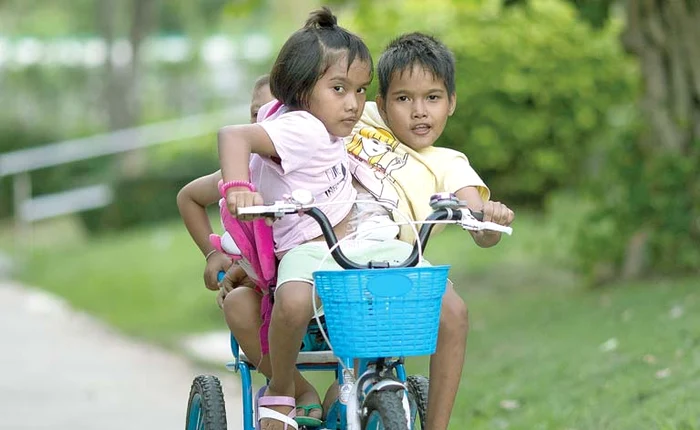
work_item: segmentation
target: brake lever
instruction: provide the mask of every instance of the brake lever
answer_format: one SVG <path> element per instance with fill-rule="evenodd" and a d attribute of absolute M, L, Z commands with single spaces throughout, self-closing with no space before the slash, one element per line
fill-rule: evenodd
<path fill-rule="evenodd" d="M 467 209 L 471 215 L 474 219 L 480 222 L 483 222 L 483 218 L 484 216 L 483 212 L 472 211 L 468 209 Z"/>
<path fill-rule="evenodd" d="M 251 206 L 237 209 L 237 215 L 257 215 L 263 217 L 271 217 L 280 218 L 287 214 L 300 213 L 315 201 L 315 199 L 310 191 L 303 189 L 296 189 L 289 195 L 284 196 L 285 200 L 279 200 L 270 205 L 263 205 Z"/>
<path fill-rule="evenodd" d="M 466 201 L 460 200 L 457 197 L 454 193 L 444 192 L 440 192 L 432 195 L 429 203 L 432 209 L 436 210 L 444 208 L 447 209 L 460 210 L 469 215 L 478 221 L 483 221 L 483 214 L 484 213 L 470 210 Z"/>

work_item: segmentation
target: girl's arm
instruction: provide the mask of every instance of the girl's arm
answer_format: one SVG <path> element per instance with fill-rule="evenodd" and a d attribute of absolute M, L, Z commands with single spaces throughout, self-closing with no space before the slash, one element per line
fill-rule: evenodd
<path fill-rule="evenodd" d="M 484 203 L 476 187 L 469 186 L 462 188 L 455 193 L 458 199 L 466 202 L 468 208 L 473 211 L 484 213 L 484 221 L 491 221 L 501 225 L 509 226 L 512 222 L 514 218 L 514 213 L 506 206 L 499 202 L 488 201 Z M 495 245 L 501 240 L 501 233 L 492 231 L 470 231 L 475 243 L 482 248 L 487 248 Z"/>
<path fill-rule="evenodd" d="M 258 124 L 246 125 L 227 126 L 218 131 L 218 148 L 221 167 L 221 172 L 224 182 L 237 181 L 249 181 L 249 164 L 251 152 L 272 158 L 278 156 L 272 141 L 266 131 Z M 237 216 L 236 208 L 263 204 L 262 198 L 258 193 L 254 193 L 245 187 L 232 187 L 227 190 L 226 196 L 228 208 L 233 217 Z"/>

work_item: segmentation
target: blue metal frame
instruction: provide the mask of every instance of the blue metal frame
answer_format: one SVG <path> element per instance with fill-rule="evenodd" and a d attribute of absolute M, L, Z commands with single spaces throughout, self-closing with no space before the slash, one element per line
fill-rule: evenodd
<path fill-rule="evenodd" d="M 243 430 L 255 430 L 255 420 L 254 413 L 251 371 L 255 370 L 255 366 L 240 360 L 239 349 L 239 345 L 232 333 L 230 339 L 231 350 L 234 357 L 234 361 L 231 366 L 233 370 L 241 373 Z M 330 406 L 328 413 L 323 426 L 327 428 L 345 429 L 347 426 L 346 405 L 337 400 Z M 301 371 L 335 371 L 337 380 L 340 387 L 344 383 L 343 376 L 343 367 L 339 364 L 321 364 L 313 365 L 298 365 L 297 368 Z M 406 382 L 406 374 L 404 365 L 400 363 L 394 366 L 396 379 L 402 382 Z M 367 370 L 368 366 L 375 359 L 359 359 L 358 373 L 361 374 Z M 347 369 L 354 371 L 354 360 L 351 358 L 342 358 L 343 364 Z M 340 423 L 340 427 L 335 427 L 336 423 Z M 329 427 L 329 422 L 334 424 Z"/>
<path fill-rule="evenodd" d="M 243 430 L 255 430 L 255 423 L 252 386 L 252 376 L 251 371 L 256 370 L 256 367 L 244 361 L 240 360 L 239 345 L 232 332 L 230 338 L 230 343 L 231 351 L 234 357 L 234 362 L 229 365 L 235 372 L 239 372 L 241 376 L 242 406 L 243 422 Z M 309 365 L 298 365 L 297 368 L 301 371 L 334 371 L 340 374 L 340 365 L 336 364 L 313 364 Z M 341 419 L 344 427 L 345 423 L 345 411 L 343 408 Z"/>
<path fill-rule="evenodd" d="M 252 397 L 252 381 L 250 369 L 247 363 L 241 362 L 239 365 L 239 370 L 241 374 L 243 420 L 243 428 L 246 430 L 254 430 L 255 428 Z"/>

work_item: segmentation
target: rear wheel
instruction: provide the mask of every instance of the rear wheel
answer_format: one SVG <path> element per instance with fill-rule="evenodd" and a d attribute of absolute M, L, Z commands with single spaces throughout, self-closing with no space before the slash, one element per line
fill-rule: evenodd
<path fill-rule="evenodd" d="M 192 384 L 189 397 L 186 422 L 186 430 L 226 430 L 227 425 L 226 420 L 226 415 L 223 395 L 219 379 L 214 376 L 208 375 L 201 375 L 196 377 Z"/>
<path fill-rule="evenodd" d="M 362 429 L 369 430 L 408 430 L 408 426 L 402 401 L 403 391 L 374 391 L 369 394 L 364 402 L 365 413 L 363 414 L 362 425 Z"/>
<path fill-rule="evenodd" d="M 412 406 L 414 405 L 417 410 L 418 420 L 420 427 L 415 426 L 412 428 L 416 429 L 420 428 L 422 430 L 426 429 L 427 409 L 428 402 L 429 382 L 428 378 L 420 375 L 412 375 L 407 378 L 406 383 Z"/>

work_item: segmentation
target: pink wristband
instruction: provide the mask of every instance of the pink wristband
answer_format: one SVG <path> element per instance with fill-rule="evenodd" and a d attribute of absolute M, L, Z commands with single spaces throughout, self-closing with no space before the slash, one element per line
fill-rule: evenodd
<path fill-rule="evenodd" d="M 221 180 L 218 184 L 220 195 L 224 198 L 228 197 L 226 195 L 227 190 L 233 187 L 247 187 L 251 192 L 255 192 L 255 188 L 253 184 L 247 181 L 238 181 L 240 180 L 224 182 Z"/>

